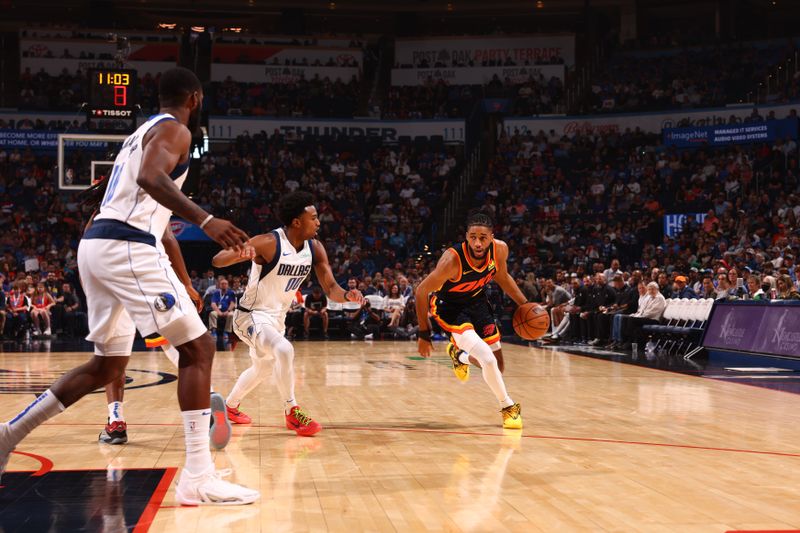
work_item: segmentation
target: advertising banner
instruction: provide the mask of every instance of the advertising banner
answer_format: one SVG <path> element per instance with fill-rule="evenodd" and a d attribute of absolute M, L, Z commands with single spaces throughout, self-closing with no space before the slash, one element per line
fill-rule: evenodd
<path fill-rule="evenodd" d="M 514 84 L 527 82 L 530 78 L 537 79 L 541 77 L 548 81 L 554 77 L 564 81 L 565 65 L 542 65 L 538 66 L 518 67 L 475 67 L 420 69 L 392 69 L 392 86 L 409 86 L 424 85 L 432 81 L 434 82 L 443 81 L 451 85 L 485 85 L 496 76 L 503 82 L 507 80 Z"/>
<path fill-rule="evenodd" d="M 418 66 L 424 59 L 432 68 L 438 61 L 449 68 L 455 64 L 468 64 L 471 60 L 475 66 L 479 66 L 485 61 L 496 61 L 505 62 L 508 58 L 518 66 L 525 65 L 526 61 L 532 66 L 539 62 L 551 63 L 560 58 L 567 67 L 575 64 L 575 36 L 571 34 L 544 34 L 509 37 L 446 37 L 422 39 L 397 39 L 395 46 L 395 62 L 401 65 Z"/>
<path fill-rule="evenodd" d="M 333 81 L 340 80 L 346 83 L 359 75 L 359 69 L 355 67 L 327 67 L 293 66 L 252 65 L 238 64 L 229 64 L 213 63 L 211 69 L 211 81 L 223 81 L 230 76 L 235 82 L 256 83 L 293 83 L 301 79 L 310 80 L 316 78 L 323 79 L 327 78 Z"/>
<path fill-rule="evenodd" d="M 29 148 L 36 152 L 42 153 L 46 152 L 55 154 L 58 147 L 58 132 L 31 130 L 18 130 L 0 129 L 0 148 L 7 151 L 18 149 L 21 151 Z M 91 150 L 106 150 L 108 146 L 107 141 L 82 141 L 72 140 L 67 142 L 70 148 L 77 148 Z"/>
<path fill-rule="evenodd" d="M 511 135 L 517 132 L 522 134 L 554 131 L 558 134 L 570 136 L 577 134 L 588 135 L 617 132 L 622 133 L 627 129 L 634 130 L 638 128 L 645 133 L 660 133 L 666 128 L 702 127 L 717 125 L 740 124 L 755 122 L 751 117 L 755 108 L 763 119 L 772 111 L 777 119 L 786 118 L 792 109 L 800 110 L 800 104 L 783 104 L 770 106 L 752 106 L 683 110 L 676 110 L 653 113 L 592 115 L 586 116 L 548 116 L 524 118 L 505 118 L 504 127 L 507 134 Z"/>
<path fill-rule="evenodd" d="M 465 136 L 465 122 L 461 120 L 434 120 L 402 121 L 314 119 L 270 118 L 213 116 L 209 120 L 209 138 L 213 140 L 226 139 L 233 139 L 246 133 L 251 135 L 263 131 L 271 136 L 277 131 L 283 135 L 298 137 L 308 134 L 317 136 L 326 135 L 346 135 L 352 137 L 365 137 L 378 138 L 387 143 L 397 142 L 401 136 L 426 136 L 441 135 L 447 143 L 463 143 Z"/>
<path fill-rule="evenodd" d="M 113 58 L 116 51 L 116 44 L 101 41 L 67 40 L 29 40 L 23 39 L 20 43 L 20 72 L 24 73 L 28 68 L 32 74 L 42 70 L 51 75 L 59 75 L 66 69 L 71 74 L 79 70 L 84 71 L 93 68 L 119 68 Z M 130 43 L 130 53 L 126 67 L 136 69 L 140 75 L 149 74 L 154 75 L 175 66 L 178 58 L 178 43 Z"/>
<path fill-rule="evenodd" d="M 782 119 L 753 123 L 684 128 L 666 128 L 663 132 L 664 145 L 682 148 L 692 148 L 706 146 L 718 146 L 764 142 L 769 142 L 789 137 L 796 140 L 798 127 L 796 119 Z"/>
<path fill-rule="evenodd" d="M 212 50 L 212 66 L 217 63 L 234 64 L 257 64 L 273 66 L 312 66 L 319 60 L 319 66 L 336 67 L 352 66 L 360 68 L 363 61 L 363 53 L 360 49 L 272 45 L 216 44 Z M 299 65 L 302 61 L 307 61 L 307 65 Z M 286 65 L 287 60 L 291 65 Z"/>
<path fill-rule="evenodd" d="M 717 302 L 706 330 L 703 342 L 704 347 L 714 349 L 739 351 L 791 357 L 795 358 L 800 357 L 800 305 L 793 305 L 787 302 L 768 303 L 750 302 Z"/>
<path fill-rule="evenodd" d="M 664 235 L 671 237 L 675 237 L 680 234 L 688 216 L 693 215 L 698 224 L 703 224 L 707 213 L 692 213 L 690 214 L 670 214 L 664 215 Z"/>

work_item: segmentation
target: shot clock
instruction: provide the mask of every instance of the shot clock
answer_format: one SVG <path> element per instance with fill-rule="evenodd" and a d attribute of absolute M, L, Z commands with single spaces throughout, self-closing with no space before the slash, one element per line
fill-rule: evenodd
<path fill-rule="evenodd" d="M 135 70 L 127 69 L 93 69 L 88 71 L 89 87 L 88 117 L 90 128 L 96 131 L 131 132 L 135 129 L 137 109 L 137 74 Z"/>

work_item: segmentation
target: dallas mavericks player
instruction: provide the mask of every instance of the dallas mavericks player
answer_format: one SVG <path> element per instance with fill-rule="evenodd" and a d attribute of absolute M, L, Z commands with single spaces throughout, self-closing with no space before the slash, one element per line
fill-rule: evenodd
<path fill-rule="evenodd" d="M 252 419 L 238 409 L 241 400 L 261 382 L 274 366 L 278 389 L 284 400 L 284 414 L 287 428 L 302 436 L 311 436 L 321 430 L 321 425 L 313 419 L 296 403 L 294 389 L 293 346 L 284 336 L 286 314 L 299 289 L 313 268 L 326 295 L 336 302 L 353 301 L 363 303 L 363 297 L 358 290 L 345 291 L 335 280 L 323 245 L 315 239 L 320 223 L 311 193 L 296 190 L 280 199 L 278 215 L 283 227 L 251 239 L 245 252 L 222 251 L 213 258 L 212 265 L 219 268 L 252 259 L 248 283 L 234 315 L 234 331 L 248 346 L 253 365 L 241 374 L 226 401 L 229 419 L 235 423 L 249 424 Z"/>
<path fill-rule="evenodd" d="M 216 471 L 209 449 L 210 402 L 209 393 L 214 344 L 184 287 L 171 268 L 159 244 L 173 212 L 198 225 L 214 240 L 225 248 L 241 249 L 248 236 L 229 222 L 213 218 L 179 191 L 187 175 L 191 137 L 190 128 L 197 127 L 203 96 L 202 87 L 197 77 L 187 69 L 175 68 L 162 73 L 159 85 L 160 113 L 150 119 L 126 139 L 117 157 L 99 212 L 79 245 L 78 260 L 82 283 L 87 297 L 90 333 L 87 339 L 95 343 L 95 355 L 89 362 L 68 372 L 11 421 L 0 425 L 0 473 L 5 469 L 10 453 L 30 431 L 92 391 L 118 378 L 125 369 L 136 329 L 145 337 L 158 332 L 180 353 L 178 397 L 184 423 L 186 450 L 186 462 L 176 490 L 176 500 L 182 504 L 248 504 L 260 497 L 258 492 L 223 480 Z"/>

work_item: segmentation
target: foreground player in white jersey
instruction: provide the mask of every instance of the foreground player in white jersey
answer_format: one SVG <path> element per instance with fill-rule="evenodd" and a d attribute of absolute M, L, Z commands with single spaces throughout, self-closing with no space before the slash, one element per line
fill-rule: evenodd
<path fill-rule="evenodd" d="M 150 119 L 125 140 L 116 160 L 100 210 L 79 244 L 78 261 L 82 284 L 87 297 L 90 333 L 87 339 L 95 343 L 95 355 L 89 362 L 68 372 L 8 423 L 0 424 L 0 473 L 4 470 L 10 454 L 21 440 L 35 428 L 87 394 L 117 379 L 126 367 L 136 329 L 145 337 L 158 332 L 178 349 L 179 355 L 178 397 L 183 417 L 186 447 L 186 462 L 176 490 L 176 500 L 182 504 L 248 504 L 260 497 L 258 492 L 223 480 L 216 471 L 209 449 L 210 402 L 209 393 L 214 344 L 181 282 L 171 269 L 160 242 L 173 212 L 198 225 L 214 240 L 225 248 L 241 249 L 248 236 L 227 221 L 216 219 L 188 199 L 180 190 L 188 170 L 191 139 L 190 127 L 197 124 L 203 96 L 199 79 L 188 69 L 174 68 L 163 73 L 159 84 L 160 114 Z"/>
<path fill-rule="evenodd" d="M 219 268 L 252 259 L 248 283 L 234 316 L 234 331 L 248 346 L 253 365 L 242 373 L 227 399 L 228 417 L 233 423 L 250 423 L 252 419 L 238 409 L 241 400 L 268 376 L 273 366 L 279 392 L 284 400 L 284 414 L 287 428 L 302 436 L 311 436 L 321 430 L 321 425 L 312 419 L 296 402 L 294 388 L 293 346 L 284 336 L 286 314 L 299 289 L 313 268 L 326 295 L 333 301 L 343 303 L 347 301 L 363 302 L 363 297 L 358 290 L 345 291 L 334 279 L 324 246 L 315 238 L 320 224 L 311 194 L 304 191 L 295 191 L 280 199 L 278 216 L 284 226 L 269 233 L 253 237 L 248 244 L 249 249 L 242 252 L 222 251 L 213 258 L 212 265 Z"/>
<path fill-rule="evenodd" d="M 107 444 L 123 444 L 127 442 L 127 427 L 123 413 L 123 403 L 126 375 L 123 371 L 117 379 L 106 385 L 106 396 L 108 404 L 108 421 L 97 440 Z M 177 240 L 168 225 L 165 230 L 160 243 L 177 277 L 183 284 L 190 298 L 200 312 L 202 308 L 202 298 L 193 287 Z M 231 438 L 231 427 L 226 415 L 225 399 L 211 390 L 211 408 L 212 412 L 210 434 L 212 446 L 217 449 L 223 449 Z M 89 230 L 105 196 L 109 182 L 108 178 L 90 187 L 80 195 L 82 207 L 92 213 L 84 231 Z M 144 339 L 148 348 L 160 346 L 169 360 L 177 368 L 179 364 L 180 353 L 158 333 L 154 334 Z M 135 327 L 129 315 L 124 310 L 118 321 L 130 323 L 126 327 L 131 328 Z"/>

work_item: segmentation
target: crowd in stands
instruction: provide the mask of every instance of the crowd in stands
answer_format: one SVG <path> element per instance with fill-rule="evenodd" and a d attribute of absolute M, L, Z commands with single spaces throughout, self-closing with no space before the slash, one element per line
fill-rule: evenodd
<path fill-rule="evenodd" d="M 290 143 L 276 132 L 267 143 L 266 134 L 240 137 L 225 150 L 206 154 L 202 159 L 199 183 L 193 194 L 195 200 L 212 214 L 232 220 L 251 234 L 261 233 L 278 225 L 274 209 L 279 196 L 301 187 L 314 192 L 323 226 L 318 237 L 326 244 L 334 274 L 343 282 L 350 276 L 371 284 L 372 273 L 396 268 L 410 274 L 420 269 L 418 257 L 431 243 L 435 217 L 447 197 L 461 165 L 457 149 L 440 144 L 422 145 L 412 143 L 389 147 L 357 141 L 336 141 L 326 148 L 318 142 L 297 141 Z M 68 273 L 75 288 L 76 251 L 81 231 L 90 214 L 79 204 L 75 195 L 61 195 L 56 189 L 54 157 L 35 155 L 31 150 L 0 150 L 0 224 L 4 229 L 0 236 L 0 250 L 7 252 L 0 268 L 10 285 L 25 279 L 30 261 L 38 261 L 58 273 Z M 39 280 L 34 276 L 23 290 L 31 290 Z M 34 330 L 45 333 L 47 326 Z"/>
<path fill-rule="evenodd" d="M 407 340 L 416 338 L 418 326 L 413 296 L 413 284 L 419 281 L 415 267 L 419 262 L 408 261 L 377 271 L 372 275 L 366 274 L 359 278 L 352 276 L 341 283 L 349 289 L 359 289 L 365 296 L 365 303 L 338 304 L 328 301 L 320 286 L 309 280 L 299 290 L 286 318 L 286 336 L 291 339 L 298 339 L 343 337 L 371 340 L 386 338 Z M 191 272 L 192 285 L 204 299 L 203 317 L 216 340 L 221 345 L 234 344 L 237 340 L 233 333 L 233 313 L 246 285 L 247 279 L 246 275 L 216 275 L 212 269 L 200 277 L 196 271 Z M 416 273 L 410 278 L 405 276 L 403 271 Z"/>
<path fill-rule="evenodd" d="M 19 83 L 20 91 L 18 105 L 19 109 L 45 111 L 71 111 L 78 112 L 87 99 L 87 82 L 86 73 L 81 71 L 69 72 L 66 68 L 57 76 L 49 74 L 43 70 L 34 73 L 28 67 L 20 74 Z M 158 110 L 157 92 L 159 77 L 147 73 L 138 78 L 137 89 L 138 94 L 137 99 L 143 113 L 149 114 Z"/>
<path fill-rule="evenodd" d="M 798 48 L 791 42 L 773 46 L 757 47 L 749 43 L 741 43 L 735 46 L 712 46 L 665 50 L 657 53 L 633 52 L 618 54 L 595 74 L 584 112 L 625 112 L 682 108 L 717 107 L 744 101 L 755 101 L 758 82 L 764 82 L 776 67 L 795 55 Z M 788 79 L 783 91 L 774 91 L 770 100 L 788 101 L 798 96 L 797 78 Z"/>
<path fill-rule="evenodd" d="M 52 25 L 46 27 L 38 28 L 32 27 L 24 28 L 19 30 L 20 37 L 24 39 L 32 38 L 55 39 L 109 41 L 109 32 L 100 30 L 95 31 L 70 27 L 66 26 Z M 140 37 L 142 41 L 152 42 L 178 42 L 178 35 L 170 31 L 163 31 L 156 33 L 139 34 L 138 31 L 134 37 Z"/>
<path fill-rule="evenodd" d="M 570 109 L 566 107 L 564 82 L 556 77 L 549 79 L 533 76 L 527 80 L 492 79 L 483 86 L 459 85 L 433 79 L 423 86 L 389 88 L 381 106 L 383 118 L 397 119 L 466 117 L 481 98 L 506 98 L 512 101 L 506 113 L 517 116 L 578 112 L 611 113 L 688 108 L 717 107 L 758 98 L 772 102 L 790 101 L 800 97 L 800 71 L 793 62 L 798 49 L 793 40 L 776 44 L 740 43 L 733 45 L 705 45 L 652 50 L 626 50 L 616 53 L 594 73 L 584 98 Z M 211 84 L 208 89 L 211 113 L 276 116 L 353 117 L 356 111 L 361 87 L 360 79 L 327 78 L 297 79 L 292 76 L 282 83 L 237 83 L 231 80 Z M 86 99 L 85 73 L 64 71 L 58 76 L 26 70 L 20 76 L 20 109 L 77 110 Z M 564 64 L 560 54 L 529 61 L 516 61 L 511 58 L 473 61 L 445 56 L 432 60 L 422 58 L 414 65 L 397 63 L 396 68 L 508 67 Z M 328 60 L 300 58 L 267 60 L 266 66 L 361 66 L 352 55 L 332 53 Z M 156 78 L 145 74 L 139 81 L 139 102 L 146 114 L 158 106 L 155 98 Z M 794 65 L 792 74 L 772 80 L 770 88 L 757 88 L 778 65 Z M 264 63 L 262 58 L 249 59 L 246 54 L 236 59 L 213 59 L 245 63 Z M 89 53 L 82 53 L 77 59 L 113 59 L 113 54 L 103 54 L 95 58 Z M 291 44 L 314 46 L 314 40 L 309 37 Z M 72 58 L 70 51 L 65 49 L 59 57 Z M 238 42 L 247 37 L 230 37 Z M 56 57 L 49 50 L 44 57 Z M 265 42 L 249 39 L 261 45 Z"/>
<path fill-rule="evenodd" d="M 637 308 L 636 290 L 643 296 L 650 281 L 664 297 L 736 298 L 741 297 L 800 299 L 794 260 L 800 249 L 800 179 L 796 140 L 779 140 L 774 143 L 679 151 L 662 146 L 660 136 L 629 131 L 607 134 L 579 133 L 570 137 L 547 133 L 501 135 L 485 180 L 475 197 L 474 205 L 496 217 L 495 235 L 509 243 L 509 271 L 532 300 L 545 302 L 553 292 L 553 279 L 559 287 L 554 324 L 559 325 L 565 309 L 581 318 L 560 335 L 579 341 L 607 341 L 611 332 L 611 319 L 597 320 L 597 316 Z M 671 237 L 664 235 L 663 214 L 687 213 L 682 231 Z M 498 294 L 497 304 L 508 307 L 511 303 Z"/>
<path fill-rule="evenodd" d="M 388 119 L 408 119 L 459 118 L 468 116 L 479 101 L 484 98 L 498 98 L 507 99 L 512 103 L 508 110 L 508 114 L 516 116 L 531 116 L 565 111 L 563 80 L 555 76 L 547 79 L 539 72 L 522 81 L 507 79 L 503 80 L 496 75 L 485 85 L 450 85 L 446 81 L 430 79 L 424 85 L 414 86 L 393 86 L 389 88 L 382 109 L 382 117 Z"/>
<path fill-rule="evenodd" d="M 216 215 L 233 219 L 248 231 L 257 233 L 278 224 L 273 208 L 279 197 L 298 188 L 309 190 L 315 195 L 322 225 L 319 236 L 327 245 L 333 268 L 344 267 L 354 270 L 365 261 L 367 269 L 379 269 L 405 259 L 431 243 L 431 224 L 447 197 L 461 165 L 457 148 L 448 146 L 405 144 L 393 146 L 372 145 L 357 141 L 308 140 L 289 142 L 276 131 L 268 139 L 265 133 L 241 136 L 225 151 L 208 153 L 201 159 L 201 180 L 194 198 L 203 208 Z M 334 270 L 338 277 L 345 275 Z"/>
<path fill-rule="evenodd" d="M 577 315 L 555 338 L 599 342 L 624 341 L 643 334 L 637 323 L 605 316 L 636 310 L 650 282 L 662 296 L 799 298 L 794 258 L 800 251 L 800 184 L 796 141 L 788 139 L 766 144 L 678 151 L 662 146 L 659 136 L 630 131 L 599 134 L 580 132 L 568 138 L 552 132 L 502 135 L 474 203 L 496 219 L 495 235 L 510 244 L 509 271 L 530 300 L 550 305 L 557 329 L 566 316 Z M 343 285 L 352 285 L 373 298 L 357 309 L 335 308 L 308 285 L 290 318 L 289 335 L 328 334 L 329 328 L 360 338 L 413 338 L 416 324 L 410 292 L 438 259 L 432 238 L 432 225 L 458 174 L 459 158 L 455 148 L 415 143 L 387 146 L 314 138 L 289 140 L 276 133 L 241 137 L 224 149 L 216 149 L 202 157 L 199 183 L 191 194 L 208 212 L 232 220 L 252 235 L 278 225 L 274 211 L 278 197 L 299 187 L 313 192 L 322 223 L 319 238 L 325 244 L 335 277 Z M 59 302 L 68 282 L 80 299 L 75 257 L 80 231 L 88 215 L 72 197 L 64 197 L 55 190 L 54 160 L 26 151 L 0 151 L 0 271 L 4 276 L 6 334 L 46 334 L 48 330 L 77 335 L 85 329 L 84 317 L 68 303 Z M 210 286 L 223 288 L 212 271 L 203 278 L 194 275 L 198 290 L 207 297 L 208 322 L 225 338 L 230 301 L 221 293 L 216 303 Z M 671 237 L 664 236 L 662 215 L 667 211 L 688 214 L 682 231 Z M 495 285 L 488 285 L 488 295 L 502 317 L 514 309 Z M 243 272 L 225 273 L 234 294 L 244 286 Z M 656 313 L 658 306 L 653 299 L 647 308 Z"/>
<path fill-rule="evenodd" d="M 289 79 L 284 83 L 239 83 L 229 78 L 222 82 L 209 84 L 206 89 L 205 101 L 212 114 L 233 115 L 353 118 L 356 109 L 360 87 L 357 76 L 347 80 L 315 77 L 308 79 Z M 86 100 L 86 76 L 81 71 L 71 74 L 65 70 L 58 76 L 53 76 L 43 71 L 32 73 L 27 69 L 20 75 L 20 91 L 19 108 L 26 110 L 51 111 L 78 111 Z M 139 104 L 146 116 L 158 110 L 157 90 L 159 77 L 146 74 L 139 78 L 137 87 Z"/>
<path fill-rule="evenodd" d="M 322 117 L 352 118 L 357 107 L 360 83 L 357 77 L 348 80 L 314 77 L 310 79 L 301 78 L 283 83 L 248 83 L 236 82 L 229 78 L 222 82 L 212 84 L 207 88 L 205 97 L 212 114 L 267 116 Z"/>
<path fill-rule="evenodd" d="M 10 281 L 10 276 L 0 273 L 0 339 L 11 338 L 22 340 L 29 340 L 34 337 L 50 337 L 57 334 L 69 338 L 81 337 L 88 334 L 87 318 L 82 300 L 76 290 L 80 286 L 75 265 L 62 269 L 58 260 L 48 263 L 44 261 L 35 265 L 24 266 L 18 272 L 13 254 L 7 253 L 0 262 L 4 271 L 14 275 L 14 281 Z M 11 267 L 12 271 L 4 270 Z"/>

